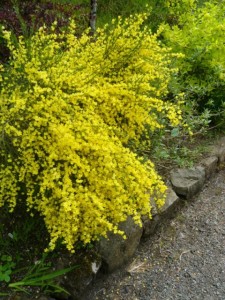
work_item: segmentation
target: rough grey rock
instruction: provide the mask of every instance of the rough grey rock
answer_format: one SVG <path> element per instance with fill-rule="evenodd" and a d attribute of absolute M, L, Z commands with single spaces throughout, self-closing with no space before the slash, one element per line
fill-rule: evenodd
<path fill-rule="evenodd" d="M 219 163 L 224 163 L 225 161 L 225 137 L 222 137 L 213 148 L 212 151 L 213 154 L 218 157 Z"/>
<path fill-rule="evenodd" d="M 150 219 L 146 216 L 142 216 L 143 229 L 143 233 L 142 237 L 145 238 L 155 233 L 156 230 L 158 225 L 163 217 L 165 217 L 165 215 L 169 215 L 172 210 L 173 212 L 173 209 L 176 204 L 179 200 L 179 198 L 170 186 L 169 188 L 168 186 L 167 195 L 164 206 L 159 210 L 157 208 L 154 199 L 151 200 L 152 210 L 152 219 Z"/>
<path fill-rule="evenodd" d="M 87 288 L 91 283 L 95 277 L 101 266 L 102 261 L 98 254 L 95 250 L 88 250 L 86 253 L 66 255 L 57 260 L 55 264 L 55 268 L 61 270 L 70 266 L 78 266 L 75 269 L 63 276 L 57 278 L 57 284 L 64 288 L 70 295 L 65 293 L 57 294 L 57 299 L 64 300 L 70 299 L 71 300 L 79 300 L 81 295 Z"/>
<path fill-rule="evenodd" d="M 154 216 L 159 214 L 159 210 L 155 202 L 154 197 L 152 197 L 150 198 L 151 210 L 151 214 L 154 218 Z"/>
<path fill-rule="evenodd" d="M 179 198 L 176 193 L 175 193 L 171 187 L 168 187 L 167 192 L 167 194 L 164 206 L 160 209 L 160 213 L 163 214 L 168 214 L 170 210 L 172 210 L 176 204 L 179 200 Z"/>
<path fill-rule="evenodd" d="M 205 180 L 205 168 L 203 167 L 196 167 L 196 168 L 172 170 L 170 176 L 171 174 L 171 180 L 172 186 L 177 195 L 185 197 L 187 199 L 189 199 L 201 190 Z"/>
<path fill-rule="evenodd" d="M 212 157 L 208 157 L 204 159 L 200 162 L 200 166 L 201 165 L 205 167 L 206 177 L 208 180 L 212 174 L 214 174 L 217 168 L 218 158 L 217 156 L 210 156 Z"/>
<path fill-rule="evenodd" d="M 161 219 L 159 214 L 153 216 L 152 219 L 149 219 L 149 217 L 145 216 L 142 217 L 143 229 L 143 231 L 142 238 L 146 238 L 155 233 L 157 229 L 158 225 L 159 224 Z"/>
<path fill-rule="evenodd" d="M 125 239 L 121 236 L 117 234 L 109 233 L 108 235 L 108 239 L 104 238 L 101 239 L 98 244 L 98 251 L 103 261 L 103 268 L 105 272 L 109 273 L 120 267 L 128 261 L 133 255 L 136 249 L 139 244 L 142 234 L 143 228 L 135 224 L 132 218 L 128 216 L 128 219 L 124 222 L 119 225 L 119 229 L 125 232 L 127 238 Z"/>

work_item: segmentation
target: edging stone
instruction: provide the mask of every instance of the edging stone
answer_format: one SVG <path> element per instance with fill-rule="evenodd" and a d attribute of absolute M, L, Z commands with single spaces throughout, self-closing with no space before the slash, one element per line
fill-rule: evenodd
<path fill-rule="evenodd" d="M 191 198 L 201 190 L 205 181 L 206 176 L 205 167 L 198 166 L 193 168 L 187 169 L 184 168 L 180 169 L 172 170 L 170 174 L 171 183 L 174 191 L 175 191 L 177 195 L 181 196 L 187 199 Z"/>
<path fill-rule="evenodd" d="M 216 145 L 213 146 L 212 151 L 213 155 L 217 157 L 218 157 L 218 161 L 220 164 L 225 162 L 225 136 L 223 137 L 217 141 Z"/>
<path fill-rule="evenodd" d="M 170 186 L 169 188 L 168 186 L 167 193 L 167 194 L 164 206 L 158 211 L 156 209 L 154 203 L 154 199 L 150 201 L 153 203 L 153 208 L 155 208 L 152 212 L 152 219 L 150 219 L 146 216 L 142 216 L 143 229 L 143 233 L 142 238 L 146 238 L 155 233 L 159 224 L 164 220 L 162 219 L 168 218 L 171 214 L 177 205 L 179 201 L 179 197 L 177 195 Z"/>
<path fill-rule="evenodd" d="M 97 252 L 93 249 L 89 249 L 86 253 L 72 254 L 68 255 L 68 254 L 61 257 L 56 260 L 54 266 L 55 270 L 61 270 L 67 268 L 70 266 L 76 267 L 73 270 L 57 278 L 56 278 L 55 282 L 60 286 L 64 288 L 69 294 L 62 292 L 55 294 L 51 295 L 58 300 L 80 300 L 81 295 L 85 292 L 88 287 L 93 281 L 102 264 L 102 259 Z"/>
<path fill-rule="evenodd" d="M 98 252 L 102 258 L 102 269 L 104 269 L 104 272 L 110 273 L 118 268 L 127 262 L 133 255 L 139 245 L 143 230 L 143 228 L 134 223 L 133 219 L 129 216 L 125 222 L 123 222 L 119 225 L 119 229 L 125 232 L 126 238 L 125 240 L 121 235 L 117 234 L 109 233 L 108 235 L 108 239 L 103 238 L 97 243 Z"/>
<path fill-rule="evenodd" d="M 203 159 L 202 161 L 201 159 L 200 166 L 203 166 L 205 169 L 206 179 L 208 179 L 212 176 L 211 175 L 215 173 L 217 168 L 218 163 L 218 159 L 219 160 L 217 156 L 214 155 Z"/>

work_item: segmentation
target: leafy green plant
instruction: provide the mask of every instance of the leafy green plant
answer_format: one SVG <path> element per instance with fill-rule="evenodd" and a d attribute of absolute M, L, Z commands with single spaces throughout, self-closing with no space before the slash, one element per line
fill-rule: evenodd
<path fill-rule="evenodd" d="M 191 0 L 142 0 L 132 0 L 128 1 L 112 0 L 102 0 L 98 2 L 97 24 L 102 25 L 106 23 L 110 23 L 113 18 L 117 18 L 119 16 L 128 17 L 132 14 L 139 13 L 147 10 L 152 12 L 151 13 L 145 23 L 151 28 L 153 32 L 156 32 L 159 25 L 163 22 L 167 23 L 171 25 L 177 24 L 180 15 L 187 12 L 192 10 L 199 1 Z"/>
<path fill-rule="evenodd" d="M 166 45 L 171 47 L 174 52 L 182 53 L 185 55 L 176 61 L 176 65 L 179 70 L 171 83 L 171 92 L 176 95 L 179 92 L 184 92 L 185 102 L 197 102 L 197 107 L 199 112 L 204 112 L 206 108 L 211 114 L 216 116 L 213 119 L 217 121 L 222 114 L 224 109 L 225 96 L 225 48 L 224 39 L 225 21 L 224 2 L 212 1 L 204 3 L 203 7 L 197 8 L 191 12 L 187 12 L 179 17 L 178 24 L 171 27 L 167 24 L 161 25 L 161 29 L 163 32 L 163 40 Z"/>
<path fill-rule="evenodd" d="M 46 262 L 47 255 L 46 254 L 42 256 L 42 259 L 36 262 L 33 267 L 31 267 L 22 279 L 16 282 L 13 282 L 9 283 L 8 287 L 15 290 L 22 291 L 29 294 L 27 287 L 40 287 L 43 292 L 47 293 L 51 292 L 58 293 L 65 292 L 63 293 L 69 294 L 65 289 L 58 284 L 56 283 L 55 279 L 73 270 L 79 266 L 77 266 L 69 267 L 64 269 L 58 270 L 52 270 L 51 264 L 50 262 Z M 17 272 L 20 271 L 19 269 Z"/>
<path fill-rule="evenodd" d="M 67 293 L 58 283 L 58 277 L 72 270 L 78 266 L 70 267 L 60 270 L 54 270 L 52 263 L 58 255 L 58 253 L 46 253 L 42 255 L 41 259 L 37 260 L 40 252 L 46 247 L 44 242 L 44 229 L 40 220 L 36 215 L 35 219 L 28 215 L 24 215 L 23 207 L 19 206 L 14 213 L 9 214 L 6 209 L 2 209 L 2 218 L 4 221 L 4 226 L 0 226 L 0 247 L 1 253 L 7 253 L 7 255 L 2 255 L 0 258 L 0 281 L 1 289 L 0 296 L 6 296 L 14 291 L 22 291 L 28 293 L 31 286 L 37 287 L 43 291 L 43 293 L 54 292 L 52 293 L 62 292 Z M 34 261 L 34 265 L 30 266 L 27 263 Z M 57 246 L 58 252 L 61 245 L 58 244 Z M 20 213 L 18 218 L 18 212 Z"/>
<path fill-rule="evenodd" d="M 8 255 L 2 255 L 0 258 L 0 282 L 3 281 L 7 283 L 10 282 L 10 277 L 14 268 L 15 268 L 16 264 L 12 261 L 12 257 Z"/>

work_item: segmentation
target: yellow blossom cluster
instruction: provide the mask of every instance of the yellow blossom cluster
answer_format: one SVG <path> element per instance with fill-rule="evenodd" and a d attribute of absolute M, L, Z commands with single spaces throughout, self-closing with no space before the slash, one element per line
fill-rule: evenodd
<path fill-rule="evenodd" d="M 116 225 L 131 215 L 137 223 L 141 224 L 141 215 L 146 214 L 151 215 L 150 198 L 153 194 L 159 207 L 163 205 L 166 187 L 155 171 L 154 166 L 151 162 L 145 162 L 130 150 L 128 146 L 130 139 L 138 144 L 146 125 L 153 131 L 162 127 L 159 116 L 166 117 L 176 126 L 182 116 L 178 107 L 161 99 L 167 93 L 167 85 L 172 71 L 170 67 L 171 53 L 157 43 L 157 37 L 142 25 L 147 15 L 141 14 L 122 21 L 115 22 L 112 29 L 105 28 L 98 30 L 95 39 L 86 32 L 78 39 L 74 33 L 75 25 L 72 21 L 66 32 L 55 34 L 54 25 L 50 32 L 43 27 L 27 42 L 21 37 L 16 48 L 12 45 L 9 31 L 4 33 L 12 56 L 7 71 L 2 72 L 0 99 L 0 158 L 1 162 L 0 177 L 0 207 L 7 204 L 12 212 L 18 201 L 26 201 L 28 211 L 36 210 L 42 215 L 50 236 L 49 249 L 53 249 L 58 239 L 63 240 L 67 248 L 72 251 L 76 242 L 80 241 L 85 244 L 107 235 L 108 231 L 122 234 Z"/>

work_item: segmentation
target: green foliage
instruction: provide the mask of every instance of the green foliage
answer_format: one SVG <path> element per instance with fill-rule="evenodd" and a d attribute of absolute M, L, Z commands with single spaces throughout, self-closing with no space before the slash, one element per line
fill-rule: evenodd
<path fill-rule="evenodd" d="M 169 24 L 171 26 L 177 24 L 180 16 L 183 14 L 187 13 L 191 13 L 198 3 L 200 1 L 192 0 L 152 0 L 148 3 L 151 9 L 151 14 L 148 21 L 149 26 L 151 27 L 154 32 L 158 29 L 159 25 L 163 23 Z"/>
<path fill-rule="evenodd" d="M 188 11 L 192 11 L 198 1 L 192 0 L 172 1 L 168 0 L 132 0 L 128 1 L 110 0 L 103 0 L 98 2 L 97 24 L 102 25 L 109 22 L 114 18 L 116 18 L 119 16 L 128 17 L 132 14 L 139 13 L 147 10 L 152 12 L 151 13 L 145 23 L 155 32 L 160 24 L 164 22 L 171 24 L 177 24 L 178 19 L 180 15 Z"/>
<path fill-rule="evenodd" d="M 202 1 L 188 0 L 177 1 L 163 0 L 132 0 L 128 1 L 112 0 L 102 0 L 97 2 L 97 25 L 102 26 L 107 23 L 110 23 L 112 19 L 116 18 L 119 16 L 125 18 L 137 13 L 141 13 L 147 11 L 151 11 L 151 14 L 148 18 L 145 23 L 149 25 L 151 29 L 155 32 L 160 24 L 164 22 L 171 24 L 176 24 L 178 19 L 180 15 L 188 11 L 191 11 L 195 5 Z M 50 2 L 56 3 L 60 3 L 81 5 L 86 7 L 86 9 L 90 9 L 90 0 L 53 0 Z"/>
<path fill-rule="evenodd" d="M 33 267 L 29 268 L 29 269 L 22 279 L 18 281 L 9 283 L 8 287 L 11 289 L 15 290 L 22 291 L 29 294 L 27 287 L 37 287 L 41 288 L 42 291 L 46 293 L 52 292 L 57 293 L 65 293 L 69 295 L 69 293 L 63 288 L 58 285 L 55 281 L 56 278 L 60 276 L 64 275 L 73 270 L 76 267 L 71 267 L 59 270 L 54 271 L 52 270 L 51 263 L 46 262 L 46 255 L 43 255 L 41 259 L 42 260 L 36 261 L 36 262 Z"/>
<path fill-rule="evenodd" d="M 32 260 L 32 256 L 39 256 L 43 252 L 45 248 L 48 244 L 48 237 L 46 229 L 42 221 L 41 217 L 36 213 L 32 218 L 27 212 L 27 207 L 19 203 L 17 207 L 13 213 L 9 213 L 7 207 L 2 208 L 1 211 L 0 239 L 0 255 L 6 253 L 11 256 L 14 262 L 20 267 L 23 262 L 26 261 Z M 41 241 L 41 244 L 38 242 Z"/>
<path fill-rule="evenodd" d="M 54 292 L 54 293 L 63 292 L 67 293 L 57 282 L 57 277 L 65 274 L 73 270 L 76 266 L 69 268 L 55 270 L 53 263 L 59 254 L 58 253 L 49 253 L 40 255 L 44 250 L 48 243 L 47 239 L 47 233 L 41 218 L 37 215 L 32 218 L 20 204 L 13 213 L 8 213 L 6 208 L 2 209 L 1 214 L 2 223 L 0 229 L 0 279 L 1 291 L 0 296 L 6 296 L 17 291 L 22 291 L 28 294 L 31 286 L 39 288 L 43 293 Z M 60 247 L 57 247 L 58 252 Z M 37 258 L 41 256 L 38 260 Z"/>
<path fill-rule="evenodd" d="M 16 264 L 12 261 L 12 257 L 8 255 L 2 255 L 0 258 L 0 282 L 3 281 L 7 282 L 7 284 L 10 280 L 10 277 L 13 269 L 14 269 Z"/>
<path fill-rule="evenodd" d="M 184 96 L 185 102 L 194 101 L 198 106 L 198 111 L 202 112 L 207 108 L 212 114 L 216 113 L 218 115 L 224 109 L 225 95 L 225 46 L 224 42 L 225 22 L 224 2 L 214 4 L 210 2 L 206 2 L 203 7 L 195 9 L 193 12 L 181 15 L 179 19 L 178 25 L 170 27 L 169 25 L 162 25 L 164 42 L 166 45 L 171 47 L 173 51 L 183 53 L 184 57 L 177 60 L 177 65 L 179 71 L 171 83 L 171 89 L 175 94 L 179 91 L 184 92 Z"/>
<path fill-rule="evenodd" d="M 149 2 L 148 0 L 134 0 L 126 1 L 110 0 L 106 1 L 105 0 L 101 1 L 98 1 L 97 21 L 97 25 L 100 26 L 104 25 L 106 23 L 110 23 L 112 19 L 116 18 L 119 16 L 125 17 L 129 17 L 131 15 L 136 13 L 140 13 L 144 11 L 146 11 L 146 5 L 150 3 Z"/>
<path fill-rule="evenodd" d="M 57 284 L 55 279 L 61 276 L 66 274 L 79 266 L 71 267 L 59 270 L 53 271 L 51 263 L 45 261 L 47 256 L 45 255 L 42 256 L 41 260 L 35 262 L 34 266 L 25 268 L 28 269 L 19 281 L 14 281 L 14 276 L 19 273 L 21 274 L 24 270 L 24 268 L 14 270 L 16 265 L 12 260 L 12 257 L 8 255 L 2 255 L 0 259 L 0 282 L 4 282 L 8 285 L 4 290 L 11 290 L 22 291 L 29 294 L 29 290 L 28 287 L 39 287 L 43 293 L 47 293 L 51 292 L 58 293 L 65 292 L 63 293 L 70 294 L 66 290 Z M 7 293 L 1 293 L 0 295 L 7 295 Z M 18 274 L 16 277 L 18 278 Z"/>
<path fill-rule="evenodd" d="M 160 172 L 166 176 L 163 178 L 168 179 L 168 175 L 171 168 L 175 167 L 193 167 L 193 166 L 204 154 L 208 152 L 209 140 L 209 136 L 206 144 L 204 139 L 200 140 L 203 135 L 207 136 L 208 134 L 199 132 L 195 137 L 195 135 L 191 137 L 186 135 L 178 128 L 174 128 L 172 131 L 158 133 L 151 138 L 153 143 L 151 151 L 148 154 L 152 159 Z"/>

